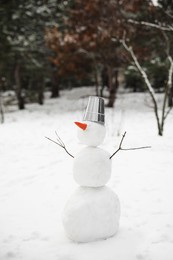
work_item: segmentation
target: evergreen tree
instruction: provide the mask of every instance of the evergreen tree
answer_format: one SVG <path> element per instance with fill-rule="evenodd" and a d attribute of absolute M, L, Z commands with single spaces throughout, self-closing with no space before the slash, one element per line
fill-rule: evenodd
<path fill-rule="evenodd" d="M 50 53 L 45 44 L 45 31 L 47 26 L 52 26 L 56 23 L 62 24 L 61 23 L 63 12 L 63 6 L 62 1 L 54 0 L 48 0 L 46 1 L 42 0 L 38 1 L 30 0 L 25 1 L 19 0 L 15 0 L 11 1 L 1 1 L 0 10 L 1 19 L 0 23 L 1 37 L 0 59 L 1 77 L 5 76 L 15 88 L 18 100 L 19 109 L 24 109 L 24 95 L 31 90 L 38 93 L 39 103 L 44 103 L 41 99 L 43 96 L 43 86 L 41 87 L 40 81 L 44 85 L 45 76 L 51 77 L 52 69 L 49 64 L 48 57 Z"/>

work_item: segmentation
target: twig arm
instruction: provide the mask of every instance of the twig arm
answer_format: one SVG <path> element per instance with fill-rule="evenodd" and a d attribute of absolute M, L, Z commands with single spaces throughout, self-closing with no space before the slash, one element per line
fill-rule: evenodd
<path fill-rule="evenodd" d="M 123 135 L 118 148 L 109 158 L 109 159 L 113 159 L 112 158 L 115 154 L 121 150 L 123 151 L 136 150 L 150 148 L 152 147 L 150 146 L 137 147 L 133 148 L 122 148 L 122 144 L 126 134 L 126 131 Z"/>
<path fill-rule="evenodd" d="M 137 150 L 142 149 L 151 148 L 151 146 L 145 146 L 141 147 L 129 148 L 125 149 L 127 148 L 121 148 L 120 150 L 126 151 L 131 150 Z"/>
<path fill-rule="evenodd" d="M 65 145 L 56 132 L 55 132 L 57 136 L 57 142 L 48 137 L 45 136 L 45 138 L 46 138 L 50 141 L 58 145 L 65 150 L 67 154 L 73 158 L 75 157 L 70 153 L 68 151 Z"/>
<path fill-rule="evenodd" d="M 118 149 L 111 155 L 109 159 L 111 159 L 118 151 L 122 149 L 121 146 L 125 137 L 126 133 L 125 131 L 120 142 Z"/>
<path fill-rule="evenodd" d="M 126 134 L 126 132 L 124 132 L 124 133 L 121 140 L 119 145 L 119 149 L 121 149 L 122 144 Z"/>

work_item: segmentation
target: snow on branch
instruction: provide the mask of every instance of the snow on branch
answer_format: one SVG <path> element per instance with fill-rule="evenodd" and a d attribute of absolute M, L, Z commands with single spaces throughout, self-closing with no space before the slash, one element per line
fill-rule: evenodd
<path fill-rule="evenodd" d="M 152 87 L 150 82 L 146 73 L 139 63 L 135 54 L 132 47 L 127 45 L 124 39 L 122 40 L 120 40 L 120 41 L 124 47 L 131 56 L 135 64 L 135 65 L 139 71 L 143 78 L 151 95 L 153 100 L 157 101 L 156 100 L 155 93 L 153 87 Z"/>
<path fill-rule="evenodd" d="M 58 135 L 56 131 L 55 132 L 55 133 L 57 137 L 57 141 L 55 141 L 49 138 L 50 137 L 44 137 L 46 138 L 52 142 L 58 145 L 65 150 L 67 154 L 73 158 L 75 157 L 70 153 L 68 151 L 64 143 Z"/>
<path fill-rule="evenodd" d="M 109 159 L 113 159 L 112 158 L 115 154 L 121 150 L 123 151 L 136 150 L 142 149 L 151 148 L 151 146 L 138 147 L 132 148 L 122 148 L 122 144 L 126 134 L 126 131 L 123 135 L 118 148 L 110 157 Z"/>
<path fill-rule="evenodd" d="M 155 94 L 155 92 L 151 84 L 145 71 L 140 64 L 133 50 L 132 46 L 128 46 L 124 38 L 121 40 L 120 41 L 126 50 L 130 55 L 138 70 L 144 80 L 145 83 L 152 99 L 154 106 L 154 110 L 157 122 L 158 128 L 159 130 L 161 126 L 159 117 L 158 110 L 157 100 Z"/>
<path fill-rule="evenodd" d="M 162 24 L 157 24 L 144 21 L 137 21 L 132 19 L 128 19 L 128 22 L 134 24 L 139 25 L 143 25 L 149 27 L 150 27 L 164 31 L 167 31 L 172 32 L 173 30 L 173 26 L 168 25 L 166 26 L 160 25 Z"/>
<path fill-rule="evenodd" d="M 173 81 L 172 83 L 173 67 L 173 59 L 170 54 L 170 43 L 168 38 L 166 34 L 166 32 L 162 31 L 162 33 L 165 39 L 166 45 L 166 50 L 167 58 L 170 64 L 169 70 L 168 73 L 168 77 L 167 84 L 165 89 L 161 116 L 159 116 L 159 110 L 156 95 L 153 87 L 152 86 L 147 74 L 144 69 L 140 64 L 137 57 L 134 52 L 133 48 L 127 44 L 125 37 L 125 35 L 120 41 L 123 46 L 125 49 L 130 55 L 135 65 L 142 77 L 148 90 L 152 100 L 154 107 L 154 111 L 157 122 L 158 129 L 158 133 L 159 135 L 163 135 L 164 124 L 165 120 L 170 112 L 172 108 L 172 106 L 168 109 L 166 109 L 166 106 L 167 100 L 171 92 Z"/>

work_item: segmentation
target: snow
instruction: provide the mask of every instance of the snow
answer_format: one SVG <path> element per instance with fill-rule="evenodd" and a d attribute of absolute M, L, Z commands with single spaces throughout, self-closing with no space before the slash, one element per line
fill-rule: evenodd
<path fill-rule="evenodd" d="M 77 188 L 68 201 L 65 207 L 63 214 L 63 222 L 64 228 L 68 237 L 72 240 L 78 242 L 89 242 L 102 239 L 106 239 L 115 235 L 118 230 L 119 225 L 120 209 L 120 205 L 119 200 L 117 196 L 110 188 L 105 186 L 96 188 L 86 187 L 81 187 Z"/>
<path fill-rule="evenodd" d="M 105 137 L 106 131 L 105 127 L 99 123 L 92 122 L 86 121 L 81 122 L 87 124 L 86 130 L 81 130 L 81 128 L 79 128 L 77 134 L 78 138 L 82 144 L 84 144 L 90 146 L 96 146 L 100 145 L 103 141 Z"/>
<path fill-rule="evenodd" d="M 139 93 L 118 93 L 114 110 L 106 108 L 106 122 L 107 134 L 102 147 L 111 154 L 117 149 L 123 133 L 127 131 L 122 147 L 152 146 L 151 149 L 132 151 L 120 151 L 112 159 L 112 176 L 107 185 L 117 194 L 120 200 L 121 210 L 120 225 L 118 233 L 113 237 L 106 240 L 89 243 L 74 243 L 67 238 L 62 224 L 62 213 L 66 203 L 78 186 L 75 182 L 72 175 L 73 159 L 65 153 L 63 149 L 48 141 L 45 136 L 56 140 L 55 129 L 74 157 L 81 148 L 77 138 L 76 127 L 73 122 L 81 120 L 87 101 L 87 95 L 94 95 L 94 89 L 88 88 L 82 88 L 69 91 L 63 91 L 60 99 L 47 99 L 44 107 L 36 104 L 28 105 L 26 111 L 17 111 L 15 107 L 8 107 L 5 117 L 5 124 L 0 125 L 0 237 L 0 260 L 12 259 L 17 260 L 98 260 L 173 260 L 173 254 L 173 166 L 173 134 L 172 130 L 173 122 L 173 111 L 166 120 L 165 132 L 163 137 L 157 136 L 157 128 L 152 108 L 148 105 L 149 98 L 147 94 Z M 161 100 L 161 94 L 157 94 L 158 99 Z"/>
<path fill-rule="evenodd" d="M 111 156 L 108 152 L 98 147 L 93 147 L 89 146 L 91 147 L 86 147 L 84 148 L 75 156 L 74 160 L 73 169 L 73 173 L 74 179 L 79 185 L 89 187 L 97 187 L 105 185 L 108 181 L 110 179 L 111 173 L 112 160 L 110 160 L 110 156 Z"/>

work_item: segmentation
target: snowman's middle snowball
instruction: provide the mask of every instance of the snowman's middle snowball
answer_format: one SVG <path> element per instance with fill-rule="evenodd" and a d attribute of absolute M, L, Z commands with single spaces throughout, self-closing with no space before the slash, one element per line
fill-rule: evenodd
<path fill-rule="evenodd" d="M 108 152 L 97 147 L 86 147 L 78 153 L 75 157 L 73 167 L 73 173 L 75 181 L 81 186 L 90 187 L 98 187 L 102 186 L 106 184 L 110 178 L 111 174 L 111 164 L 110 155 Z"/>

